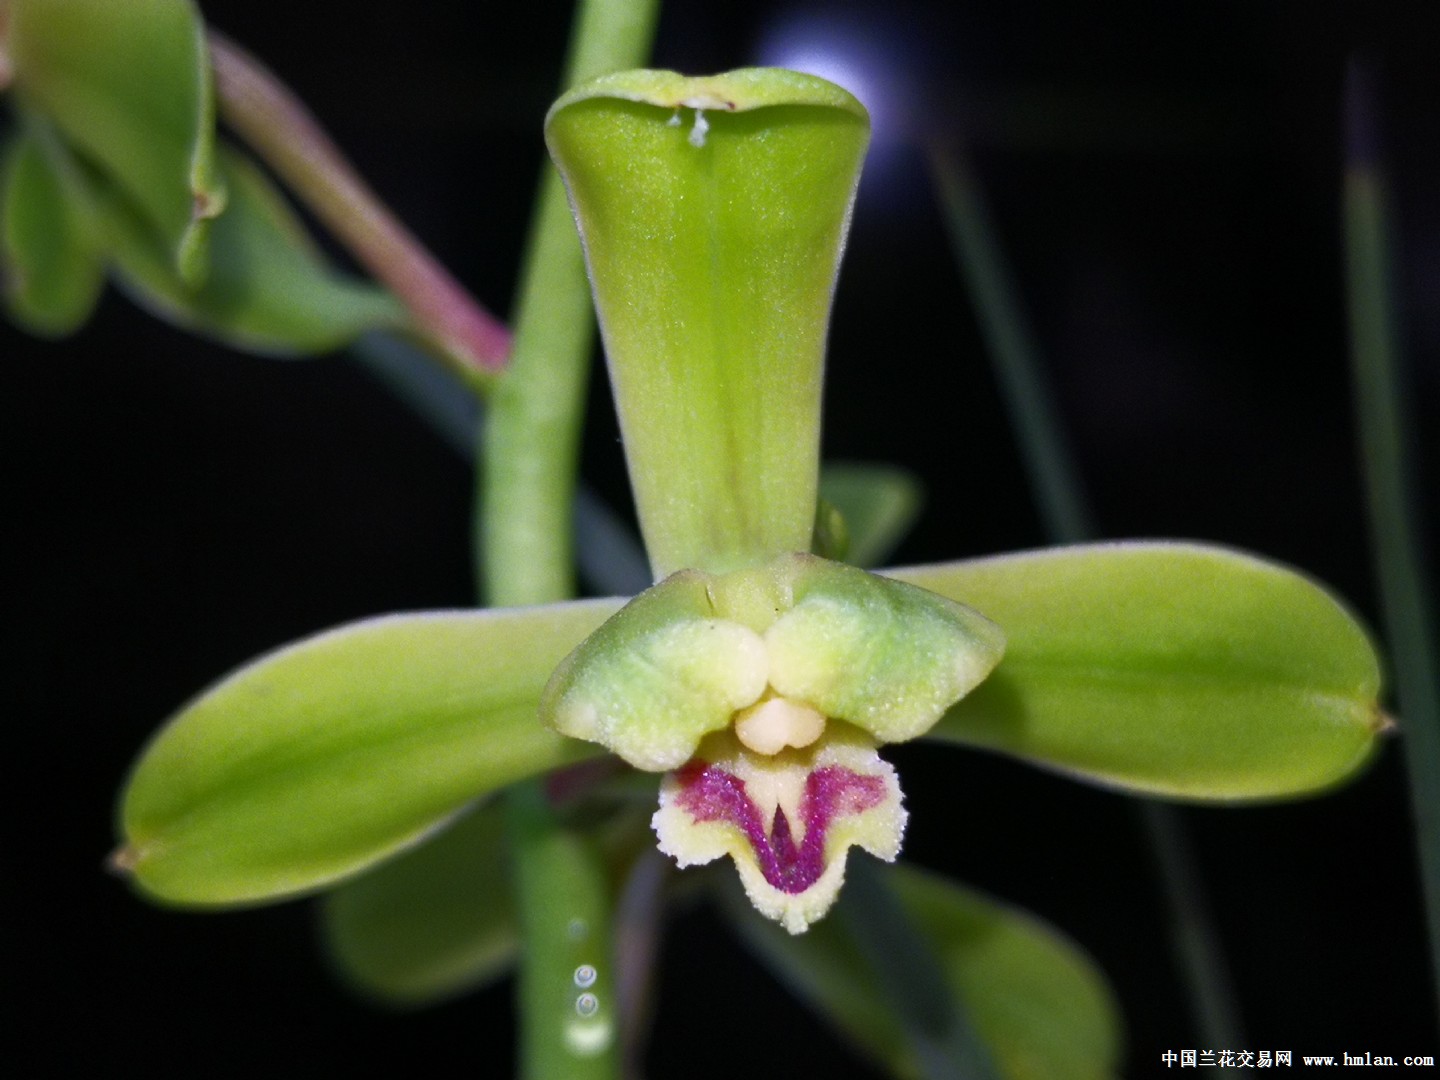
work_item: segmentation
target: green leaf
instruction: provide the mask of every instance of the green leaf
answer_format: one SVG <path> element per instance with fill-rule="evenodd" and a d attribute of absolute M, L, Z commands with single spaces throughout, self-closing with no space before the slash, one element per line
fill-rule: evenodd
<path fill-rule="evenodd" d="M 907 471 L 886 465 L 829 462 L 824 465 L 820 478 L 820 497 L 839 511 L 843 518 L 848 547 L 845 560 L 861 567 L 878 566 L 887 558 L 913 526 L 923 500 L 922 488 L 917 478 Z"/>
<path fill-rule="evenodd" d="M 169 263 L 182 281 L 194 287 L 206 277 L 206 225 L 224 207 L 225 193 L 213 167 L 214 103 L 203 25 L 194 4 L 184 0 L 11 0 L 8 42 L 16 86 L 24 103 L 47 117 L 77 151 L 123 191 L 161 241 Z"/>
<path fill-rule="evenodd" d="M 1097 967 L 1079 948 L 1036 918 L 913 867 L 898 866 L 889 875 L 901 901 L 931 943 L 948 982 L 1005 1080 L 1099 1080 L 1116 1075 L 1120 1048 L 1120 1023 L 1113 996 Z M 822 921 L 803 935 L 792 936 L 742 906 L 744 901 L 728 906 L 733 925 L 764 963 L 793 991 L 898 1078 L 914 1078 L 924 1074 L 906 1035 L 905 1020 L 880 990 L 860 951 L 837 919 Z"/>
<path fill-rule="evenodd" d="M 371 329 L 402 326 L 406 319 L 404 308 L 394 297 L 376 286 L 338 274 L 325 263 L 284 198 L 258 168 L 238 152 L 222 147 L 218 169 L 229 186 L 230 200 L 225 211 L 214 221 L 210 241 L 211 268 L 203 285 L 192 289 L 173 271 L 164 251 L 155 245 L 152 234 L 124 200 L 100 187 L 95 193 L 102 208 L 101 220 L 120 285 L 139 303 L 172 322 L 246 350 L 279 355 L 316 353 L 336 349 Z"/>
<path fill-rule="evenodd" d="M 92 311 L 103 283 L 103 270 L 82 215 L 68 198 L 60 177 L 55 173 L 34 135 L 21 131 L 7 149 L 0 194 L 0 263 L 3 267 L 4 298 L 12 318 L 33 333 L 53 337 L 68 335 L 84 323 Z"/>
<path fill-rule="evenodd" d="M 822 365 L 830 303 L 868 129 L 867 113 L 852 96 L 824 80 L 775 69 L 748 69 L 710 78 L 686 79 L 672 72 L 640 71 L 603 77 L 572 90 L 555 103 L 547 120 L 547 142 L 565 180 L 586 251 L 641 524 L 656 579 L 684 567 L 724 573 L 784 552 L 809 550 L 815 517 Z"/>
<path fill-rule="evenodd" d="M 473 811 L 434 838 L 327 893 L 322 900 L 322 930 L 327 948 L 340 974 L 359 991 L 395 1006 L 416 1006 L 480 987 L 508 972 L 521 944 L 509 876 L 503 808 L 497 804 Z"/>
<path fill-rule="evenodd" d="M 510 783 L 595 754 L 595 748 L 562 738 L 538 725 L 535 709 L 545 681 L 561 657 L 619 607 L 619 600 L 603 600 L 525 609 L 394 615 L 354 623 L 282 648 L 240 669 L 185 707 L 147 747 L 129 780 L 120 805 L 124 845 L 113 861 L 154 898 L 176 904 L 217 905 L 277 899 L 313 890 L 360 871 L 423 838 L 472 801 Z"/>
<path fill-rule="evenodd" d="M 949 705 L 975 689 L 1000 662 L 1005 648 L 1004 635 L 996 625 L 975 610 L 945 600 L 928 590 L 912 588 L 855 567 L 805 556 L 792 556 L 779 562 L 793 566 L 788 584 L 794 603 L 764 634 L 770 662 L 769 684 L 777 693 L 864 728 L 883 743 L 914 739 L 930 729 Z"/>
<path fill-rule="evenodd" d="M 1176 543 L 1130 543 L 1065 548 L 885 572 L 977 608 L 1006 630 L 1006 657 L 987 682 L 951 709 L 930 736 L 1005 752 L 1104 784 L 1175 797 L 1230 800 L 1281 797 L 1314 791 L 1339 782 L 1365 763 L 1388 722 L 1378 708 L 1379 661 L 1365 632 L 1346 609 L 1320 586 L 1293 571 L 1232 550 Z"/>

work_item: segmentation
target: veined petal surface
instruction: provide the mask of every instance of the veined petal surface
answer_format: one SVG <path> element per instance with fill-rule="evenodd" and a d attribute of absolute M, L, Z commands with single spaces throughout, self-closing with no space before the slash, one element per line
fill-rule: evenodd
<path fill-rule="evenodd" d="M 186 706 L 152 741 L 135 767 L 121 799 L 123 846 L 113 859 L 142 890 L 163 901 L 192 905 L 234 904 L 276 899 L 307 892 L 352 874 L 424 837 L 472 801 L 507 784 L 600 752 L 543 728 L 535 716 L 541 690 L 555 663 L 621 605 L 616 599 L 529 608 L 392 615 L 350 624 L 277 650 L 238 670 Z"/>
<path fill-rule="evenodd" d="M 1316 791 L 1340 782 L 1367 761 L 1388 721 L 1379 709 L 1380 667 L 1374 647 L 1355 617 L 1325 589 L 1296 571 L 1234 550 L 1186 543 L 1157 542 L 1087 545 L 883 572 L 977 608 L 1004 628 L 1008 641 L 1006 657 L 984 685 L 953 707 L 931 733 L 932 737 L 1006 752 L 1105 785 L 1182 798 L 1231 800 L 1276 798 Z"/>

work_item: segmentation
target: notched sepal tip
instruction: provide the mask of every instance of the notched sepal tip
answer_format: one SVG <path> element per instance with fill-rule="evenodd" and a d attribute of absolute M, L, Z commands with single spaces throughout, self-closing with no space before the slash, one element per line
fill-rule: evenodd
<path fill-rule="evenodd" d="M 554 103 L 546 119 L 547 128 L 555 114 L 578 102 L 599 98 L 609 98 L 655 106 L 663 110 L 685 108 L 723 112 L 740 112 L 772 106 L 805 106 L 839 109 L 869 123 L 869 115 L 863 104 L 853 94 L 832 82 L 813 75 L 781 68 L 744 68 L 713 76 L 691 77 L 669 70 L 639 69 L 606 74 L 572 88 Z"/>

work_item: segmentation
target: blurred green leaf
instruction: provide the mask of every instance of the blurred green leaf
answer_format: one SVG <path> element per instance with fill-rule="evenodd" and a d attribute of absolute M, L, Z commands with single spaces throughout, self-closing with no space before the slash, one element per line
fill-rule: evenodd
<path fill-rule="evenodd" d="M 513 963 L 519 947 L 519 931 L 510 882 L 502 807 L 497 804 L 470 812 L 438 836 L 326 894 L 322 901 L 322 928 L 326 945 L 339 972 L 359 991 L 394 1005 L 419 1005 L 476 988 L 504 974 Z"/>
<path fill-rule="evenodd" d="M 1005 1080 L 1100 1080 L 1117 1074 L 1121 1027 L 1113 996 L 1097 967 L 1080 949 L 1038 919 L 923 871 L 901 865 L 888 875 L 902 903 L 933 946 L 946 977 Z M 805 935 L 792 936 L 770 922 L 756 918 L 741 899 L 727 908 L 736 929 L 779 979 L 897 1077 L 912 1078 L 924 1075 L 907 1038 L 904 1019 L 879 989 L 859 948 L 834 918 L 814 925 Z"/>
<path fill-rule="evenodd" d="M 0 264 L 3 268 L 4 298 L 11 318 L 33 333 L 56 338 L 73 332 L 86 321 L 97 300 L 103 283 L 103 269 L 83 216 L 68 197 L 61 179 L 53 170 L 35 136 L 23 130 L 8 145 L 0 185 Z"/>
<path fill-rule="evenodd" d="M 1377 704 L 1380 676 L 1377 656 L 1362 627 L 1329 593 L 1294 571 L 1231 550 L 1177 543 L 1124 543 L 1059 549 L 885 572 L 977 608 L 1004 628 L 1008 642 L 1005 658 L 988 680 L 948 712 L 930 737 L 997 750 L 1108 785 L 1169 796 L 1230 800 L 1281 797 L 1309 792 L 1338 783 L 1366 762 L 1387 722 Z"/>
<path fill-rule="evenodd" d="M 535 712 L 541 689 L 559 660 L 621 605 L 614 599 L 535 608 L 394 615 L 350 624 L 270 653 L 240 669 L 185 707 L 147 746 L 122 795 L 121 818 L 124 845 L 112 861 L 155 899 L 184 905 L 223 905 L 271 900 L 314 890 L 359 871 L 415 843 L 476 799 L 505 785 L 600 752 L 540 727 Z"/>
<path fill-rule="evenodd" d="M 844 560 L 860 567 L 874 567 L 883 563 L 912 527 L 919 512 L 923 496 L 920 481 L 908 471 L 887 465 L 828 462 L 822 469 L 819 489 L 821 498 L 836 508 L 843 517 L 848 547 Z"/>
<path fill-rule="evenodd" d="M 101 187 L 96 193 L 101 203 L 103 232 L 121 285 L 140 304 L 154 309 L 161 317 L 250 351 L 275 354 L 317 353 L 338 348 L 370 329 L 402 326 L 407 319 L 403 306 L 382 288 L 338 274 L 325 263 L 284 198 L 258 168 L 238 152 L 221 147 L 218 170 L 228 184 L 231 201 L 212 225 L 210 272 L 203 285 L 192 289 L 179 277 L 129 204 Z"/>
<path fill-rule="evenodd" d="M 203 25 L 194 4 L 183 0 L 10 0 L 8 43 L 17 91 L 23 102 L 53 123 L 76 151 L 120 189 L 160 239 L 167 261 L 181 280 L 193 287 L 202 282 L 207 272 L 206 240 L 208 222 L 225 207 L 225 192 L 214 165 L 214 100 Z"/>
<path fill-rule="evenodd" d="M 686 567 L 721 573 L 810 546 L 815 519 L 822 364 L 831 298 L 868 131 L 868 116 L 853 96 L 824 80 L 774 69 L 749 69 L 698 80 L 663 71 L 623 72 L 586 83 L 562 96 L 547 117 L 547 142 L 564 178 L 585 245 L 643 533 L 656 579 Z"/>

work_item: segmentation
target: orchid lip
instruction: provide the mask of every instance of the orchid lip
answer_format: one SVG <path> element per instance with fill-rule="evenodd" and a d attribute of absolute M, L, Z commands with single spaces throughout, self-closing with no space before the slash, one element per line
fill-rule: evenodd
<path fill-rule="evenodd" d="M 838 897 L 850 848 L 857 846 L 888 862 L 898 855 L 907 816 L 894 768 L 879 756 L 875 742 L 864 730 L 830 719 L 823 738 L 807 748 L 789 748 L 774 754 L 756 754 L 731 731 L 718 732 L 704 739 L 696 756 L 662 782 L 659 807 L 652 821 L 662 850 L 685 868 L 729 856 L 733 861 L 749 898 L 760 913 L 779 922 L 792 933 L 801 933 L 826 913 Z"/>
<path fill-rule="evenodd" d="M 860 813 L 882 804 L 887 794 L 883 777 L 862 774 L 835 764 L 808 773 L 799 803 L 800 839 L 798 844 L 783 806 L 775 806 L 767 833 L 760 806 L 751 798 L 743 780 L 719 767 L 696 760 L 681 769 L 677 777 L 681 790 L 676 803 L 697 822 L 727 821 L 739 830 L 749 844 L 763 876 L 772 887 L 791 895 L 801 894 L 817 882 L 826 868 L 825 843 L 831 824 L 840 816 Z"/>

